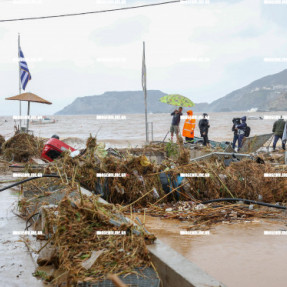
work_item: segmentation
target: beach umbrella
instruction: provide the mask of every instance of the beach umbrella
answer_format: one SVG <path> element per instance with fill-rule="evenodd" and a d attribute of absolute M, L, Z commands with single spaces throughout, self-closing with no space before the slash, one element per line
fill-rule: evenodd
<path fill-rule="evenodd" d="M 170 94 L 172 95 L 167 95 L 163 97 L 160 98 L 160 102 L 175 106 L 188 107 L 193 107 L 195 104 L 189 99 L 181 95 L 177 94 Z"/>
<path fill-rule="evenodd" d="M 28 107 L 27 114 L 29 117 L 30 113 L 30 102 L 33 102 L 45 104 L 52 104 L 52 103 L 32 93 L 28 92 L 29 93 L 24 93 L 14 96 L 5 99 L 7 100 L 11 100 L 26 101 L 28 102 Z M 29 123 L 29 118 L 27 121 L 27 131 L 28 133 Z"/>

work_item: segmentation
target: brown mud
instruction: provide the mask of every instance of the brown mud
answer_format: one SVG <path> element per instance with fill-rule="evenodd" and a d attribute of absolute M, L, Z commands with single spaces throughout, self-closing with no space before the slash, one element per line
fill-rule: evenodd
<path fill-rule="evenodd" d="M 268 231 L 287 230 L 286 222 L 275 222 L 271 220 L 256 220 L 250 223 L 220 224 L 209 230 L 211 235 L 180 235 L 180 230 L 185 230 L 186 222 L 180 222 L 177 220 L 155 218 L 150 216 L 145 216 L 145 225 L 147 229 L 155 234 L 159 239 L 196 264 L 212 276 L 225 284 L 229 287 L 250 287 L 259 286 L 263 287 L 276 286 L 286 286 L 287 278 L 286 268 L 287 236 L 281 235 L 278 236 L 264 235 L 264 231 Z M 139 217 L 143 220 L 143 216 Z"/>

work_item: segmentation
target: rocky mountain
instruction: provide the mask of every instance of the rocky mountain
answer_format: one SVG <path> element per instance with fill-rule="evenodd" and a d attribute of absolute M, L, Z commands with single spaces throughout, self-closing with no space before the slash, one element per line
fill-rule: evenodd
<path fill-rule="evenodd" d="M 81 97 L 78 98 L 72 103 L 60 111 L 55 114 L 59 115 L 89 114 L 121 114 L 140 113 L 144 113 L 144 95 L 142 91 L 115 91 L 113 92 L 106 92 L 102 95 Z M 159 99 L 167 94 L 163 92 L 158 90 L 147 90 L 147 108 L 149 113 L 167 113 L 172 111 L 174 107 L 160 102 Z M 196 105 L 197 109 L 207 105 L 208 107 L 208 103 L 204 103 Z"/>
<path fill-rule="evenodd" d="M 240 89 L 236 90 L 221 98 L 213 102 L 208 106 L 208 110 L 213 112 L 234 111 L 244 111 L 249 110 L 253 108 L 257 108 L 258 110 L 273 111 L 278 111 L 287 110 L 287 68 L 279 73 L 267 76 L 255 81 L 248 85 Z"/>
<path fill-rule="evenodd" d="M 278 73 L 261 78 L 242 88 L 234 91 L 221 98 L 210 103 L 198 103 L 191 109 L 195 112 L 218 112 L 241 111 L 245 111 L 256 108 L 265 111 L 278 111 L 287 110 L 287 69 Z M 100 95 L 81 97 L 74 100 L 74 102 L 55 114 L 62 115 L 85 114 L 119 114 L 144 113 L 144 96 L 142 91 L 111 91 Z M 147 99 L 148 113 L 163 113 L 170 112 L 174 107 L 160 102 L 159 99 L 167 94 L 159 90 L 149 90 Z"/>

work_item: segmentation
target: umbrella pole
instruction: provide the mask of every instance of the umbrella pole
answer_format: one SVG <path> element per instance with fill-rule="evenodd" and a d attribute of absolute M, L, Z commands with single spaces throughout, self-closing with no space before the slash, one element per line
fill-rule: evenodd
<path fill-rule="evenodd" d="M 29 130 L 29 122 L 30 108 L 30 101 L 28 101 L 28 109 L 27 113 L 28 117 L 27 118 L 27 134 Z"/>
<path fill-rule="evenodd" d="M 19 128 L 21 131 L 21 123 L 22 125 L 21 116 L 21 101 L 19 101 L 19 107 L 20 119 L 20 123 Z M 20 91 L 20 93 L 21 93 L 21 92 Z"/>

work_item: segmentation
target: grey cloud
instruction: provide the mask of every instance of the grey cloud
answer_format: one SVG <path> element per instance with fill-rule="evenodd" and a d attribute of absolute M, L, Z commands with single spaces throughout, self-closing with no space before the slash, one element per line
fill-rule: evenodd
<path fill-rule="evenodd" d="M 126 19 L 120 20 L 115 21 L 112 26 L 107 26 L 104 28 L 96 30 L 92 32 L 90 38 L 98 44 L 105 46 L 115 46 L 124 45 L 135 41 L 142 40 L 145 33 L 148 32 L 149 19 L 143 16 L 138 17 L 134 17 Z"/>

